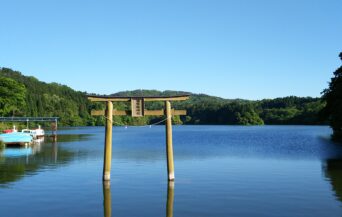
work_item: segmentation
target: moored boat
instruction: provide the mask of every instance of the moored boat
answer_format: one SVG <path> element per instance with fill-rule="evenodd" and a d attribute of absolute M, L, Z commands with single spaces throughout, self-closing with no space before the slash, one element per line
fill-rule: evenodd
<path fill-rule="evenodd" d="M 45 136 L 44 128 L 43 130 L 39 124 L 37 129 L 35 129 L 37 139 L 38 138 L 40 138 Z"/>
<path fill-rule="evenodd" d="M 43 129 L 41 129 L 40 124 L 38 128 L 33 130 L 29 129 L 24 129 L 20 132 L 25 133 L 31 135 L 33 139 L 36 139 L 44 137 L 45 133 Z"/>
<path fill-rule="evenodd" d="M 13 129 L 7 129 L 3 130 L 3 133 L 12 133 L 17 132 L 16 126 L 13 126 Z"/>
<path fill-rule="evenodd" d="M 10 133 L 0 134 L 0 140 L 6 145 L 29 145 L 32 143 L 33 139 L 33 138 L 30 134 L 19 132 L 12 132 L 14 133 Z"/>

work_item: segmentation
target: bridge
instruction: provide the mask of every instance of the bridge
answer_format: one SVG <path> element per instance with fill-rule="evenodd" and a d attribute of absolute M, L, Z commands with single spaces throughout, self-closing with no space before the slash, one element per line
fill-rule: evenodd
<path fill-rule="evenodd" d="M 51 122 L 51 133 L 52 133 L 51 137 L 52 137 L 54 141 L 57 141 L 57 125 L 59 117 L 0 117 L 0 122 L 26 122 L 27 124 L 27 128 L 29 128 L 29 122 Z"/>
<path fill-rule="evenodd" d="M 59 118 L 60 117 L 0 117 L 0 122 L 57 122 Z"/>

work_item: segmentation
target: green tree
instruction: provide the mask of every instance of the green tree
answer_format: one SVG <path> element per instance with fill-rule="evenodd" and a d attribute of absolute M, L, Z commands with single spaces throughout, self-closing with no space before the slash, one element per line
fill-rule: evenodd
<path fill-rule="evenodd" d="M 13 115 L 13 116 L 18 112 L 23 111 L 25 106 L 26 92 L 25 86 L 12 79 L 3 77 L 0 77 L 0 115 L 3 116 Z"/>
<path fill-rule="evenodd" d="M 268 99 L 257 101 L 238 99 L 227 99 L 201 94 L 192 94 L 188 92 L 179 91 L 137 90 L 114 93 L 115 96 L 163 96 L 191 94 L 190 99 L 185 101 L 173 102 L 172 107 L 176 109 L 187 109 L 187 116 L 173 117 L 173 124 L 197 124 L 246 125 L 273 124 L 322 124 L 326 121 L 317 119 L 320 108 L 325 107 L 325 102 L 319 98 L 303 97 L 292 96 L 273 99 Z M 86 93 L 74 90 L 67 86 L 56 83 L 48 83 L 42 82 L 31 76 L 24 76 L 20 72 L 9 69 L 0 67 L 0 78 L 6 78 L 13 79 L 16 83 L 10 82 L 15 88 L 26 87 L 26 94 L 22 94 L 21 98 L 25 95 L 26 107 L 21 99 L 21 103 L 12 103 L 15 98 L 10 94 L 6 94 L 0 95 L 0 115 L 12 115 L 14 108 L 16 116 L 55 116 L 60 117 L 59 126 L 104 125 L 106 119 L 102 116 L 96 117 L 91 117 L 90 112 L 92 109 L 97 110 L 104 110 L 106 106 L 102 103 L 93 103 L 87 100 Z M 148 116 L 141 118 L 134 118 L 127 116 L 115 116 L 113 123 L 116 125 L 143 125 L 157 123 L 166 117 L 158 116 L 159 117 Z M 145 109 L 152 110 L 164 109 L 164 102 L 146 102 Z M 120 102 L 116 102 L 113 107 L 118 110 L 130 110 L 130 103 Z M 5 85 L 0 84 L 4 93 L 12 92 L 17 94 L 21 92 L 8 86 L 7 80 Z M 17 106 L 11 108 L 13 104 Z"/>
<path fill-rule="evenodd" d="M 342 141 L 342 66 L 341 66 L 334 72 L 334 76 L 332 77 L 328 88 L 323 91 L 323 97 L 326 101 L 326 107 L 325 107 L 323 112 L 328 119 L 331 127 L 332 127 L 333 131 L 333 139 L 337 140 L 338 141 Z M 342 51 L 339 55 L 342 61 Z"/>

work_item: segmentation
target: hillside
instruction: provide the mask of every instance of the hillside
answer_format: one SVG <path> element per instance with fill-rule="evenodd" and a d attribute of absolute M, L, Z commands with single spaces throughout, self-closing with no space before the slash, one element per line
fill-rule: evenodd
<path fill-rule="evenodd" d="M 254 101 L 239 99 L 228 99 L 202 94 L 195 94 L 182 91 L 135 90 L 131 91 L 124 91 L 111 94 L 117 96 L 166 96 L 184 94 L 191 94 L 190 99 L 186 101 L 173 103 L 173 107 L 181 109 L 187 109 L 188 115 L 184 117 L 174 117 L 174 124 L 230 124 L 249 125 L 272 124 L 321 124 L 326 123 L 319 119 L 319 113 L 325 104 L 320 98 L 302 97 L 297 97 L 293 96 L 273 99 L 267 99 L 259 101 Z M 99 117 L 95 118 L 90 116 L 90 110 L 94 108 L 99 109 L 103 108 L 103 105 L 98 103 L 90 103 L 86 98 L 87 93 L 74 90 L 67 86 L 55 83 L 45 83 L 31 76 L 25 76 L 19 72 L 6 68 L 0 68 L 0 116 L 56 116 L 60 117 L 60 124 L 64 126 L 102 125 L 104 122 L 104 117 Z M 114 124 L 119 125 L 138 125 L 155 123 L 163 118 L 161 117 L 145 117 L 141 118 L 121 117 L 114 117 Z M 145 104 L 148 109 L 159 109 L 163 107 L 163 103 L 157 102 Z M 128 105 L 123 103 L 115 103 L 115 107 L 119 109 L 129 109 Z"/>
<path fill-rule="evenodd" d="M 131 91 L 125 91 L 111 94 L 117 96 L 165 96 L 187 94 L 191 94 L 190 99 L 186 101 L 173 103 L 173 107 L 181 109 L 187 109 L 188 113 L 187 117 L 181 117 L 181 121 L 186 124 L 230 124 L 249 125 L 272 124 L 301 124 L 306 125 L 325 124 L 325 121 L 321 119 L 319 114 L 325 104 L 320 98 L 290 96 L 281 98 L 271 99 L 266 99 L 258 101 L 254 101 L 239 99 L 227 99 L 201 94 L 197 94 L 181 91 L 176 91 L 138 90 Z M 152 105 L 147 105 L 148 108 L 159 109 L 164 105 L 155 103 Z"/>
<path fill-rule="evenodd" d="M 66 126 L 72 126 L 87 125 L 91 124 L 92 119 L 89 114 L 89 108 L 90 104 L 86 98 L 84 93 L 74 90 L 67 86 L 55 83 L 49 83 L 42 82 L 31 76 L 23 76 L 20 72 L 5 68 L 0 68 L 0 78 L 8 78 L 12 79 L 19 84 L 23 85 L 24 87 L 25 100 L 13 110 L 9 111 L 4 111 L 1 107 L 8 107 L 10 104 L 0 104 L 0 116 L 43 116 L 55 116 L 60 117 L 60 124 Z M 1 98 L 7 97 L 4 94 L 4 89 L 0 90 Z"/>

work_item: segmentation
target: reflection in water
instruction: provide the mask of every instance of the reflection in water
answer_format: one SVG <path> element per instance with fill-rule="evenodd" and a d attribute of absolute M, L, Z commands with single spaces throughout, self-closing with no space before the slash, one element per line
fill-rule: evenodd
<path fill-rule="evenodd" d="M 27 148 L 7 148 L 3 150 L 0 154 L 3 157 L 9 158 L 16 157 L 26 156 L 34 154 L 32 146 Z"/>
<path fill-rule="evenodd" d="M 168 184 L 167 198 L 166 211 L 166 217 L 173 217 L 173 212 L 174 196 L 174 181 L 169 181 Z"/>
<path fill-rule="evenodd" d="M 32 142 L 35 144 L 39 145 L 43 143 L 44 143 L 45 137 L 41 137 L 41 138 L 36 139 Z"/>
<path fill-rule="evenodd" d="M 53 142 L 52 145 L 52 157 L 54 161 L 54 163 L 56 163 L 58 158 L 58 146 L 57 142 Z"/>
<path fill-rule="evenodd" d="M 27 148 L 15 147 L 11 147 L 3 149 L 0 154 L 0 187 L 5 184 L 17 181 L 25 176 L 34 174 L 38 171 L 44 168 L 49 167 L 53 167 L 64 164 L 70 161 L 73 157 L 74 153 L 70 151 L 62 149 L 58 149 L 57 143 L 52 144 L 50 143 L 37 143 Z"/>
<path fill-rule="evenodd" d="M 332 186 L 332 188 L 335 192 L 336 198 L 340 201 L 342 202 L 342 159 L 328 159 L 323 167 L 325 174 L 325 176 L 329 179 Z"/>
<path fill-rule="evenodd" d="M 103 203 L 104 217 L 111 217 L 112 209 L 111 194 L 110 181 L 103 181 Z M 166 212 L 166 217 L 173 217 L 174 196 L 174 183 L 173 181 L 169 181 L 168 184 L 167 193 Z"/>
<path fill-rule="evenodd" d="M 111 217 L 111 196 L 110 181 L 103 181 L 103 196 L 104 200 L 103 201 L 104 213 L 104 217 Z"/>
<path fill-rule="evenodd" d="M 322 169 L 321 162 L 327 159 L 342 159 L 342 146 L 336 147 L 328 141 L 318 139 L 317 135 L 330 134 L 329 127 L 295 127 L 291 126 L 239 127 L 193 126 L 175 127 L 175 156 L 177 156 L 178 174 L 183 183 L 177 183 L 177 192 L 163 177 L 165 157 L 164 128 L 159 126 L 152 129 L 138 128 L 131 130 L 118 129 L 113 130 L 113 160 L 115 164 L 115 180 L 110 189 L 102 185 L 100 178 L 103 159 L 103 127 L 78 129 L 63 131 L 59 134 L 58 143 L 52 145 L 49 138 L 41 146 L 41 152 L 29 156 L 27 165 L 25 161 L 27 157 L 0 157 L 0 216 L 25 216 L 29 217 L 54 215 L 67 217 L 80 216 L 182 216 L 299 216 L 341 216 L 342 211 L 341 192 L 342 169 L 341 161 L 328 161 L 326 168 Z M 92 134 L 83 142 L 83 136 L 63 136 L 67 133 L 74 134 Z M 12 184 L 11 180 L 21 180 Z M 332 188 L 336 193 L 334 199 Z M 322 174 L 328 178 L 322 179 Z"/>
<path fill-rule="evenodd" d="M 91 135 L 92 134 L 59 134 L 58 136 L 58 140 L 52 141 L 55 142 L 59 141 L 58 142 L 58 143 L 65 142 L 77 142 L 84 141 L 88 140 Z"/>

